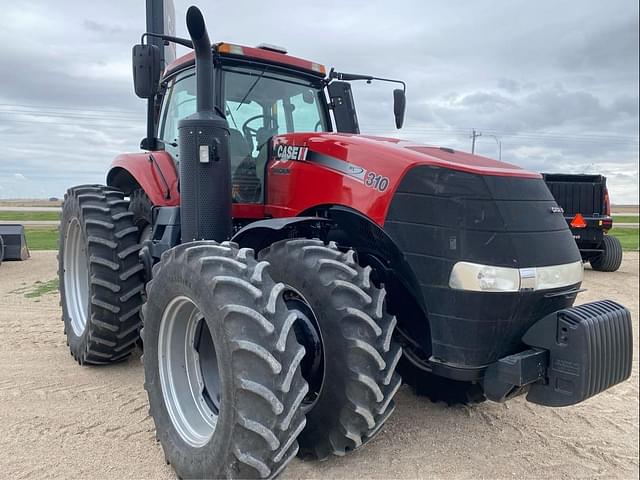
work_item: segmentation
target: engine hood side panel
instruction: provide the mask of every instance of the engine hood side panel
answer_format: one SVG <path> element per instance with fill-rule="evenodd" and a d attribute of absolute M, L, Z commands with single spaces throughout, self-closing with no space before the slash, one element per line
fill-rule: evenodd
<path fill-rule="evenodd" d="M 444 171 L 456 171 L 497 177 L 540 178 L 539 174 L 525 171 L 515 166 L 483 157 L 394 139 L 359 135 L 320 132 L 316 133 L 296 133 L 280 135 L 273 138 L 270 161 L 267 170 L 267 210 L 275 216 L 293 215 L 319 204 L 345 205 L 357 209 L 379 225 L 383 225 L 395 191 L 409 170 L 420 165 L 438 167 Z"/>

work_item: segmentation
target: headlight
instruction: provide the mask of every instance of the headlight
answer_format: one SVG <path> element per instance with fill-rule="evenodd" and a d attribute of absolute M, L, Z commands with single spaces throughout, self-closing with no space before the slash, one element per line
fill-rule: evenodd
<path fill-rule="evenodd" d="M 490 292 L 512 292 L 534 290 L 542 290 L 559 288 L 580 283 L 583 278 L 583 268 L 582 261 L 572 263 L 552 266 L 523 268 L 521 269 L 477 264 L 468 262 L 459 262 L 455 264 L 450 275 L 449 286 L 454 289 L 460 290 Z"/>

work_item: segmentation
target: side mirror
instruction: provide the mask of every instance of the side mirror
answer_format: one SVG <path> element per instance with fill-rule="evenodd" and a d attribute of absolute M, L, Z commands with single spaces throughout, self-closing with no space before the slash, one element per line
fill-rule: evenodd
<path fill-rule="evenodd" d="M 404 120 L 406 105 L 406 100 L 405 91 L 401 89 L 394 89 L 393 94 L 394 99 L 393 106 L 395 119 L 395 123 L 397 128 L 398 129 L 402 128 Z"/>
<path fill-rule="evenodd" d="M 159 46 L 152 44 L 139 44 L 133 46 L 132 55 L 134 89 L 137 96 L 141 98 L 150 98 L 154 97 L 158 90 L 161 72 L 161 58 Z"/>

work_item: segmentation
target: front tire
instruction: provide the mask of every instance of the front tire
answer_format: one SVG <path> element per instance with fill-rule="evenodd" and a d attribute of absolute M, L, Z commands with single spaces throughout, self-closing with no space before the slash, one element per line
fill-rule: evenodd
<path fill-rule="evenodd" d="M 450 406 L 466 405 L 468 406 L 483 403 L 486 399 L 482 386 L 478 383 L 453 380 L 427 372 L 416 366 L 409 358 L 410 356 L 415 363 L 416 357 L 405 347 L 405 354 L 399 364 L 398 369 L 405 383 L 411 386 L 412 390 L 416 395 L 428 398 L 433 403 L 443 402 Z"/>
<path fill-rule="evenodd" d="M 174 468 L 180 478 L 272 478 L 282 471 L 298 451 L 297 437 L 307 422 L 299 406 L 309 389 L 300 372 L 300 363 L 306 351 L 296 340 L 292 327 L 296 315 L 289 312 L 282 299 L 283 284 L 274 284 L 267 272 L 268 262 L 256 262 L 252 249 L 240 249 L 234 244 L 202 241 L 180 245 L 164 253 L 148 286 L 148 300 L 143 309 L 145 322 L 143 331 L 145 383 L 157 437 L 162 445 L 166 459 Z"/>
<path fill-rule="evenodd" d="M 385 311 L 385 289 L 376 287 L 370 279 L 371 268 L 357 265 L 354 251 L 341 252 L 334 243 L 326 245 L 320 240 L 297 239 L 277 242 L 261 253 L 261 257 L 271 263 L 270 272 L 275 280 L 285 283 L 293 301 L 308 306 L 320 333 L 323 374 L 319 383 L 307 377 L 313 397 L 307 400 L 307 426 L 299 437 L 301 456 L 323 460 L 332 454 L 341 456 L 359 447 L 375 435 L 394 410 L 393 398 L 402 382 L 395 369 L 403 351 L 392 339 L 396 319 Z M 312 363 L 310 358 L 305 358 L 306 363 Z"/>
<path fill-rule="evenodd" d="M 65 195 L 62 211 L 60 227 L 59 268 L 58 272 L 65 334 L 72 355 L 81 364 L 102 364 L 116 362 L 126 358 L 135 349 L 141 323 L 139 313 L 142 302 L 143 281 L 141 276 L 142 266 L 138 259 L 138 230 L 134 225 L 123 193 L 110 187 L 99 185 L 84 185 L 69 189 Z"/>
<path fill-rule="evenodd" d="M 593 269 L 597 271 L 610 272 L 617 271 L 621 265 L 623 257 L 623 251 L 622 246 L 618 238 L 607 234 L 603 238 L 603 244 L 602 242 L 603 253 L 591 259 L 590 263 Z"/>

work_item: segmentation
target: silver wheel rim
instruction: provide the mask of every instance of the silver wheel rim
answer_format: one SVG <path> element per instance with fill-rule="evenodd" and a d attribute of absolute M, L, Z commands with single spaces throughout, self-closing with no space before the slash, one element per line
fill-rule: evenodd
<path fill-rule="evenodd" d="M 220 404 L 220 379 L 216 352 L 210 332 L 203 316 L 194 302 L 184 295 L 173 299 L 164 310 L 159 332 L 158 347 L 159 372 L 164 402 L 173 426 L 184 441 L 193 447 L 201 447 L 207 444 L 213 435 L 218 419 Z"/>
<path fill-rule="evenodd" d="M 66 307 L 71 320 L 71 326 L 75 335 L 79 337 L 84 333 L 86 327 L 89 307 L 88 301 L 89 283 L 89 277 L 87 247 L 79 220 L 74 217 L 68 224 L 65 238 L 64 251 L 64 276 L 65 298 Z"/>

